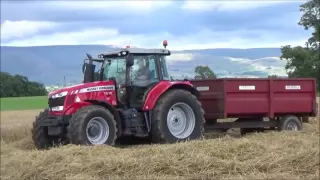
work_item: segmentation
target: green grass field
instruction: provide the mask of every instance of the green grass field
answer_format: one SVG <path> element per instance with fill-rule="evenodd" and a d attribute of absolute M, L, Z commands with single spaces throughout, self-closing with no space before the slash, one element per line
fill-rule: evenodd
<path fill-rule="evenodd" d="M 0 99 L 1 103 L 0 109 L 1 111 L 12 110 L 24 110 L 41 109 L 45 108 L 48 106 L 47 101 L 48 103 L 47 96 L 36 96 L 34 97 L 22 97 L 6 98 L 2 98 Z"/>

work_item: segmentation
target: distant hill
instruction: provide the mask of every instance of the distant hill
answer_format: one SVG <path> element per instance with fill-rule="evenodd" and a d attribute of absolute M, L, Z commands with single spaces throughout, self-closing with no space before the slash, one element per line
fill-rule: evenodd
<path fill-rule="evenodd" d="M 63 79 L 65 75 L 67 83 L 76 83 L 81 81 L 83 76 L 81 69 L 83 61 L 86 57 L 85 53 L 89 53 L 95 56 L 99 53 L 113 49 L 115 47 L 99 45 L 63 45 L 59 46 L 46 46 L 24 47 L 15 47 L 1 46 L 1 71 L 5 71 L 13 74 L 17 73 L 26 76 L 31 80 L 39 81 L 47 85 L 52 84 L 63 84 Z M 284 69 L 285 62 L 278 59 L 281 53 L 279 48 L 258 48 L 254 49 L 212 49 L 198 50 L 172 51 L 172 56 L 168 58 L 169 69 L 172 76 L 193 76 L 193 71 L 196 65 L 202 64 L 209 65 L 219 77 L 265 77 L 271 74 L 286 75 Z"/>

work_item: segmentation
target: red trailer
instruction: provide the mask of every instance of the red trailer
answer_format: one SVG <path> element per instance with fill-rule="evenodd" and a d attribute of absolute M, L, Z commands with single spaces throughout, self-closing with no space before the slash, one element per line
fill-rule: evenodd
<path fill-rule="evenodd" d="M 316 116 L 318 107 L 316 100 L 316 83 L 315 79 L 309 78 L 297 79 L 299 78 L 277 78 L 273 79 L 269 78 L 261 78 L 257 79 L 251 78 L 223 78 L 225 79 L 205 80 L 192 80 L 191 82 L 201 94 L 199 99 L 205 112 L 205 116 L 207 129 L 219 129 L 226 130 L 232 128 L 241 128 L 242 133 L 259 129 L 262 130 L 265 128 L 277 128 L 281 130 L 289 128 L 297 128 L 299 131 L 302 127 L 301 122 L 307 122 L 310 116 Z M 238 118 L 233 122 L 229 122 L 217 123 L 217 119 L 224 119 L 227 118 Z M 296 122 L 290 127 L 287 122 Z"/>

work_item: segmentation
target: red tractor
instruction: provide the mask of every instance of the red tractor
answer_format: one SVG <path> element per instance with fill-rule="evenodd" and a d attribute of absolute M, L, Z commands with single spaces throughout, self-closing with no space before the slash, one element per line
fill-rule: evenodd
<path fill-rule="evenodd" d="M 117 138 L 124 136 L 151 137 L 152 141 L 156 143 L 172 143 L 180 141 L 191 140 L 202 137 L 204 130 L 204 112 L 197 98 L 200 95 L 197 89 L 188 81 L 171 81 L 168 72 L 166 64 L 166 56 L 170 55 L 170 51 L 166 48 L 160 49 L 152 49 L 132 48 L 129 47 L 105 53 L 99 54 L 97 59 L 93 59 L 88 53 L 88 63 L 85 62 L 83 66 L 84 80 L 83 84 L 67 87 L 53 91 L 48 96 L 48 103 L 49 107 L 39 114 L 33 124 L 32 133 L 32 137 L 36 147 L 40 149 L 48 148 L 58 143 L 66 144 L 97 145 L 103 144 L 114 145 Z M 96 65 L 92 62 L 101 63 L 100 71 L 95 72 Z M 164 41 L 164 48 L 168 43 Z"/>

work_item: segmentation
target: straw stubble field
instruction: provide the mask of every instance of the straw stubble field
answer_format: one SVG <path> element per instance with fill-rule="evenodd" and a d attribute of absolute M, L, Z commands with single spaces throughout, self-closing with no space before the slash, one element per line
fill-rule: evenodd
<path fill-rule="evenodd" d="M 319 179 L 319 118 L 312 119 L 311 124 L 304 124 L 303 132 L 270 132 L 245 136 L 240 138 L 236 136 L 237 132 L 213 138 L 208 134 L 204 140 L 178 144 L 164 145 L 137 145 L 123 148 L 103 146 L 97 147 L 84 147 L 69 145 L 44 151 L 35 150 L 30 135 L 31 124 L 40 110 L 29 110 L 25 111 L 1 111 L 1 179 L 52 179 L 171 179 L 278 179 Z"/>

